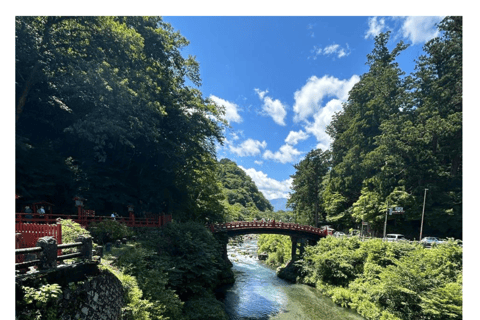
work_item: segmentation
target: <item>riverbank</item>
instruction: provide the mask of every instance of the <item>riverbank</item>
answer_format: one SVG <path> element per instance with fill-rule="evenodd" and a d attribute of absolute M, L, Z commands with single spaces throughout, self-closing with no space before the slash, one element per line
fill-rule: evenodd
<path fill-rule="evenodd" d="M 366 319 L 387 319 L 391 320 L 414 319 L 462 319 L 462 247 L 452 240 L 427 250 L 418 244 L 395 242 L 383 242 L 380 238 L 362 241 L 356 237 L 348 238 L 327 237 L 318 242 L 316 246 L 306 247 L 304 256 L 295 265 L 295 275 L 290 277 L 300 283 L 314 287 L 327 296 L 336 304 L 354 310 Z M 259 240 L 259 251 L 266 251 L 269 255 L 267 262 L 279 261 L 291 254 L 284 249 L 290 247 L 288 237 L 281 238 L 271 235 L 262 235 Z"/>
<path fill-rule="evenodd" d="M 257 235 L 251 239 L 235 240 L 228 247 L 228 255 L 233 264 L 232 269 L 235 275 L 235 283 L 225 289 L 223 300 L 229 318 L 233 320 L 256 319 L 269 319 L 292 320 L 300 319 L 311 320 L 361 320 L 362 318 L 349 310 L 335 305 L 330 298 L 323 296 L 317 289 L 301 284 L 292 284 L 276 276 L 275 268 L 269 266 L 257 259 Z"/>

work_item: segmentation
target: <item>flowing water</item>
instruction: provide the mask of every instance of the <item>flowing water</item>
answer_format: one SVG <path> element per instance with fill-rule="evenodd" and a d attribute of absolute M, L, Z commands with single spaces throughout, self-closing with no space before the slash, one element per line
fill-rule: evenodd
<path fill-rule="evenodd" d="M 257 243 L 256 239 L 249 239 L 239 246 L 228 246 L 228 256 L 233 265 L 233 270 L 235 274 L 235 284 L 226 290 L 224 301 L 226 308 L 231 320 L 262 320 L 273 319 L 284 320 L 288 319 L 295 320 L 359 320 L 363 318 L 350 310 L 342 308 L 334 304 L 331 299 L 322 295 L 314 288 L 304 285 L 289 283 L 277 277 L 275 271 L 261 262 L 257 258 Z"/>

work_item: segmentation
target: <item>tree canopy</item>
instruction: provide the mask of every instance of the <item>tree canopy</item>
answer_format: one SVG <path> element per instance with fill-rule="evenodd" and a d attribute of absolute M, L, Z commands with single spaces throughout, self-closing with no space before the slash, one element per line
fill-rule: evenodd
<path fill-rule="evenodd" d="M 187 210 L 192 216 L 204 216 L 211 210 L 205 210 L 205 204 L 216 204 L 208 198 L 219 192 L 209 182 L 214 175 L 215 151 L 214 144 L 223 142 L 224 110 L 203 97 L 198 89 L 187 85 L 187 79 L 196 86 L 200 85 L 199 66 L 194 57 L 182 57 L 180 50 L 188 44 L 187 40 L 159 17 L 16 17 L 16 192 L 26 200 L 42 199 L 54 203 L 59 211 L 67 211 L 73 208 L 72 196 L 79 195 L 87 199 L 87 205 L 99 211 L 106 210 L 124 211 L 127 204 L 135 205 L 137 213 L 148 212 L 177 213 L 177 219 Z M 200 195 L 192 196 L 191 187 L 209 189 Z M 216 217 L 219 210 L 213 208 Z"/>
<path fill-rule="evenodd" d="M 360 221 L 368 221 L 374 230 L 382 230 L 387 208 L 401 206 L 406 211 L 404 215 L 389 218 L 394 231 L 418 238 L 417 228 L 420 224 L 424 195 L 427 188 L 424 234 L 440 236 L 462 237 L 462 17 L 446 17 L 438 26 L 441 34 L 424 45 L 425 54 L 417 58 L 415 72 L 406 77 L 395 59 L 408 46 L 401 42 L 389 49 L 389 32 L 377 35 L 372 53 L 367 56 L 368 71 L 352 89 L 342 110 L 335 114 L 326 132 L 332 137 L 330 167 L 318 176 L 306 164 L 313 151 L 301 162 L 295 166 L 293 193 L 289 201 L 290 206 L 299 208 L 310 217 L 310 223 L 314 222 L 314 212 L 304 207 L 319 205 L 324 211 L 328 222 L 340 228 L 347 228 L 358 225 Z M 314 184 L 301 183 L 303 176 L 303 181 L 316 180 Z M 312 195 L 306 201 L 306 194 Z"/>
<path fill-rule="evenodd" d="M 253 180 L 234 162 L 228 159 L 224 158 L 219 161 L 219 168 L 217 176 L 223 187 L 223 193 L 225 197 L 224 204 L 227 212 L 226 214 L 229 220 L 244 220 L 265 217 L 265 211 L 273 211 L 273 207 L 270 203 L 258 189 Z"/>

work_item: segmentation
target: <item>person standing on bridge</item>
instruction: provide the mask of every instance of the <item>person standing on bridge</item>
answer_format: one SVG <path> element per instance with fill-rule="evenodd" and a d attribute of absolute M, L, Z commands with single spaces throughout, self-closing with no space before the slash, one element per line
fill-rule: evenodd
<path fill-rule="evenodd" d="M 30 214 L 32 213 L 32 209 L 28 206 L 25 206 L 25 208 L 24 212 L 28 214 L 25 217 L 25 218 L 30 219 L 31 219 L 34 217 Z"/>

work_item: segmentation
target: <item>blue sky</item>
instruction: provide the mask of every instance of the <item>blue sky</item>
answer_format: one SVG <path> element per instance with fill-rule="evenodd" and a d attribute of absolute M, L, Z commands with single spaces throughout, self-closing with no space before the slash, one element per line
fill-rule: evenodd
<path fill-rule="evenodd" d="M 408 74 L 413 71 L 415 58 L 422 54 L 423 44 L 437 34 L 436 25 L 443 17 L 436 17 L 333 16 L 264 17 L 260 16 L 230 17 L 198 17 L 164 16 L 164 20 L 191 42 L 182 52 L 185 56 L 194 55 L 199 63 L 202 81 L 201 92 L 226 109 L 226 118 L 231 126 L 225 133 L 226 138 L 224 146 L 217 149 L 218 158 L 229 158 L 242 167 L 268 199 L 287 197 L 291 186 L 291 175 L 295 173 L 294 164 L 299 162 L 308 152 L 316 148 L 328 149 L 331 141 L 325 130 L 335 112 L 341 110 L 343 102 L 348 99 L 348 92 L 368 69 L 366 56 L 373 50 L 375 35 L 382 31 L 391 30 L 391 47 L 402 40 L 411 46 L 398 57 L 400 68 Z"/>

